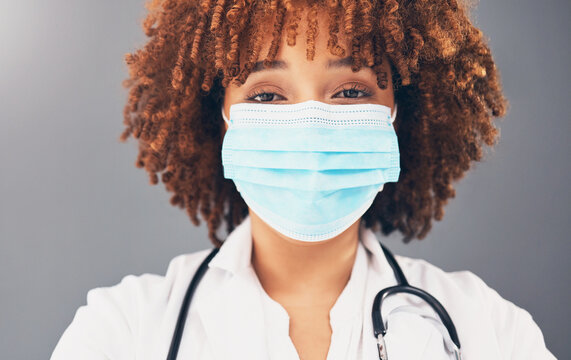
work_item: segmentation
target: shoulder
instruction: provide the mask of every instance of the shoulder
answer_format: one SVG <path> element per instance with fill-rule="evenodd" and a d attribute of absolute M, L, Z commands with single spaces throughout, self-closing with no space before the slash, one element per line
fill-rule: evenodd
<path fill-rule="evenodd" d="M 448 272 L 425 260 L 396 255 L 396 257 L 404 272 L 408 277 L 411 284 L 437 293 L 444 297 L 449 297 L 453 298 L 461 295 L 465 298 L 475 302 L 486 309 L 493 312 L 501 309 L 517 315 L 521 315 L 527 312 L 510 301 L 505 299 L 495 290 L 489 286 L 477 275 L 471 271 L 465 270 Z"/>
<path fill-rule="evenodd" d="M 140 305 L 144 303 L 150 303 L 158 301 L 167 300 L 172 293 L 175 286 L 182 280 L 184 280 L 196 270 L 203 259 L 207 256 L 211 249 L 206 249 L 190 253 L 182 254 L 176 256 L 169 261 L 165 275 L 146 273 L 139 275 L 127 275 L 122 278 L 120 282 L 115 285 L 106 287 L 99 287 L 89 290 L 87 294 L 87 306 L 104 305 L 104 303 L 111 303 L 128 311 L 129 308 L 133 309 L 133 305 Z M 133 304 L 137 302 L 140 304 Z"/>
<path fill-rule="evenodd" d="M 543 335 L 540 329 L 529 312 L 503 297 L 494 289 L 487 285 L 485 281 L 472 272 L 467 270 L 447 272 L 425 260 L 396 255 L 396 258 L 412 285 L 421 287 L 446 302 L 455 306 L 461 306 L 464 300 L 476 305 L 480 309 L 479 316 L 486 316 L 493 324 L 495 334 L 502 348 L 502 352 L 506 358 L 526 358 L 531 354 L 536 354 L 535 358 L 548 359 L 555 359 L 545 346 Z"/>
<path fill-rule="evenodd" d="M 494 291 L 478 276 L 471 271 L 465 270 L 448 272 L 433 264 L 423 259 L 409 257 L 396 255 L 397 261 L 406 274 L 410 274 L 412 285 L 423 286 L 427 286 L 433 288 L 437 288 L 443 291 L 447 289 L 455 292 L 459 291 L 473 298 L 475 297 L 480 299 L 485 298 L 490 291 Z"/>
<path fill-rule="evenodd" d="M 189 284 L 184 283 L 194 272 L 205 257 L 210 253 L 211 248 L 190 253 L 178 255 L 170 260 L 165 275 L 146 273 L 139 275 L 125 275 L 117 285 L 93 288 L 87 292 L 86 304 L 77 309 L 73 319 L 60 338 L 52 355 L 51 359 L 88 358 L 92 359 L 121 358 L 131 358 L 135 352 L 136 341 L 135 337 L 144 322 L 154 321 L 152 315 L 161 316 L 160 312 L 166 308 L 177 288 L 185 288 Z"/>
<path fill-rule="evenodd" d="M 165 281 L 169 284 L 173 284 L 177 282 L 182 276 L 188 277 L 189 273 L 194 273 L 202 262 L 208 255 L 212 250 L 211 248 L 207 249 L 201 250 L 191 253 L 181 254 L 175 257 L 169 262 L 165 276 Z"/>

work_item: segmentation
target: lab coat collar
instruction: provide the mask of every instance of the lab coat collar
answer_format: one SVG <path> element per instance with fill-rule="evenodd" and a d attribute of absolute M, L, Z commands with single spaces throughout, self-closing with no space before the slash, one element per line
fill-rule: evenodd
<path fill-rule="evenodd" d="M 360 239 L 368 253 L 371 264 L 371 269 L 374 273 L 379 274 L 382 280 L 395 286 L 397 283 L 394 277 L 392 269 L 386 258 L 382 249 L 381 244 L 372 230 L 366 227 L 363 221 L 360 224 Z"/>
<path fill-rule="evenodd" d="M 251 219 L 248 214 L 245 219 L 228 235 L 219 251 L 209 264 L 209 268 L 218 268 L 227 271 L 233 275 L 235 275 L 241 271 L 243 271 L 251 265 L 252 240 L 251 235 Z"/>

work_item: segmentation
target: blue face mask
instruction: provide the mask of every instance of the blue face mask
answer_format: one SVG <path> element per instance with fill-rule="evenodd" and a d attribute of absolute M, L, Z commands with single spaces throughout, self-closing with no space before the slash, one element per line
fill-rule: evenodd
<path fill-rule="evenodd" d="M 226 118 L 222 108 L 222 116 L 229 125 L 222 144 L 222 158 L 225 178 L 232 179 L 245 202 L 264 222 L 285 236 L 298 240 L 311 242 L 329 239 L 343 232 L 363 215 L 387 182 L 397 182 L 400 172 L 398 142 L 392 123 L 396 117 L 396 107 L 391 117 L 389 107 L 377 104 L 359 104 L 339 105 L 310 100 L 300 103 L 288 104 L 238 103 L 230 106 L 230 121 Z"/>

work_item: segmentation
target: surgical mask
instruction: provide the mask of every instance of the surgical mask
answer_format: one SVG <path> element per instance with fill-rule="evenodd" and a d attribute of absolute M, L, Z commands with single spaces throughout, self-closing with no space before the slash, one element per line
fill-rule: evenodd
<path fill-rule="evenodd" d="M 393 124 L 396 117 L 396 106 L 392 115 L 388 106 L 377 104 L 329 104 L 313 100 L 291 104 L 238 103 L 230 106 L 230 119 L 226 118 L 222 108 L 222 115 L 228 126 L 222 145 L 222 159 L 225 178 L 232 179 L 245 202 L 264 222 L 283 235 L 301 241 L 314 242 L 332 238 L 343 232 L 363 215 L 387 182 L 397 182 L 400 171 L 398 143 Z"/>

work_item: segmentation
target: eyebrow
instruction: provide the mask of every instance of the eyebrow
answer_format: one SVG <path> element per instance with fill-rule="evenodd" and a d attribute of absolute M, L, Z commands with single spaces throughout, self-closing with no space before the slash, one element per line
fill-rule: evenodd
<path fill-rule="evenodd" d="M 288 68 L 287 62 L 280 60 L 274 60 L 271 65 L 271 66 L 267 68 L 263 65 L 263 61 L 256 62 L 250 73 L 253 73 L 265 70 L 284 69 Z M 346 67 L 351 66 L 352 61 L 352 57 L 349 56 L 341 59 L 329 60 L 326 66 L 327 69 L 331 68 L 335 68 Z"/>
<path fill-rule="evenodd" d="M 347 67 L 352 65 L 352 58 L 351 56 L 340 59 L 334 60 L 329 60 L 327 64 L 326 68 L 332 68 Z"/>

